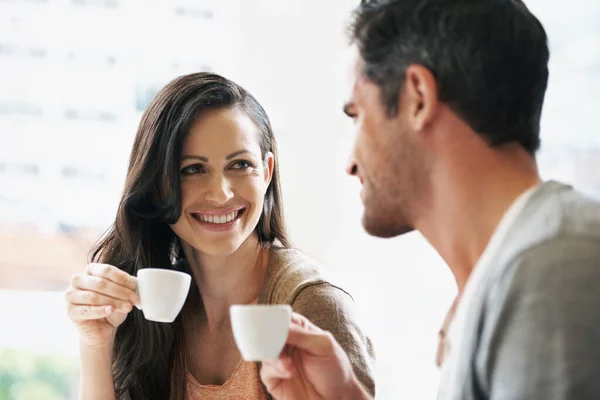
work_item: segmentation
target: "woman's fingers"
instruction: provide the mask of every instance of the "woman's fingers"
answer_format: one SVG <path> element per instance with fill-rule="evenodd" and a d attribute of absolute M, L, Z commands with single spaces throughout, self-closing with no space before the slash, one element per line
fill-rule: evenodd
<path fill-rule="evenodd" d="M 135 278 L 124 271 L 112 265 L 106 264 L 90 263 L 86 268 L 86 273 L 89 275 L 107 279 L 117 284 L 125 287 L 131 290 L 135 291 L 137 284 L 136 278 Z"/>
<path fill-rule="evenodd" d="M 93 320 L 98 319 L 105 318 L 113 312 L 114 308 L 113 306 L 102 306 L 80 305 L 69 304 L 67 315 L 72 321 L 79 322 L 89 320 Z"/>
<path fill-rule="evenodd" d="M 136 292 L 128 287 L 116 283 L 106 278 L 85 274 L 75 275 L 71 280 L 71 288 L 86 291 L 95 292 L 102 295 L 107 296 L 123 301 L 127 301 L 135 304 L 139 303 L 139 298 Z"/>
<path fill-rule="evenodd" d="M 114 309 L 124 312 L 128 312 L 131 311 L 133 304 L 129 301 L 124 301 L 95 292 L 75 289 L 70 289 L 65 293 L 66 300 L 74 305 L 109 306 L 113 306 Z"/>

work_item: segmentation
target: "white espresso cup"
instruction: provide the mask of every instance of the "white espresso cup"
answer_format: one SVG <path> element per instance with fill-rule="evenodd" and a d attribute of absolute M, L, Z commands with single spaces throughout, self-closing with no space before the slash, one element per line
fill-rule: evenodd
<path fill-rule="evenodd" d="M 249 361 L 263 361 L 277 359 L 282 351 L 287 340 L 288 333 L 292 312 L 292 308 L 288 305 L 233 305 L 230 309 L 230 315 L 233 334 L 239 350 L 244 360 Z"/>
<path fill-rule="evenodd" d="M 191 280 L 191 276 L 186 273 L 166 269 L 150 268 L 144 268 L 137 271 L 137 291 L 139 295 L 141 304 L 137 307 L 142 310 L 143 314 L 146 319 L 151 321 L 169 323 L 173 322 L 183 307 L 189 291 Z"/>

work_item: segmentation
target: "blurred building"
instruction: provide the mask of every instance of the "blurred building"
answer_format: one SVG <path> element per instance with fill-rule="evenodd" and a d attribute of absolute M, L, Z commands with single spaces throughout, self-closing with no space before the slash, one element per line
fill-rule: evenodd
<path fill-rule="evenodd" d="M 84 266 L 90 245 L 108 226 L 113 219 L 126 170 L 127 158 L 141 113 L 159 89 L 175 76 L 192 71 L 210 71 L 228 63 L 232 53 L 227 43 L 236 30 L 223 16 L 232 16 L 225 7 L 234 3 L 215 1 L 25 0 L 0 2 L 0 288 L 53 289 L 64 287 L 70 275 Z"/>

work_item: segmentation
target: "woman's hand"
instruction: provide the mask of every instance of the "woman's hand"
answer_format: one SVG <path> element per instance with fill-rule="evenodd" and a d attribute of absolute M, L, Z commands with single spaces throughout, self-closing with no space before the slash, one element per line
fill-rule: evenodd
<path fill-rule="evenodd" d="M 108 264 L 98 264 L 92 263 L 87 266 L 85 271 L 72 277 L 70 287 L 65 294 L 67 302 L 67 314 L 77 327 L 82 344 L 95 348 L 104 348 L 112 345 L 116 329 L 124 321 L 134 305 L 139 304 L 140 300 L 136 292 L 136 279 L 120 269 Z"/>

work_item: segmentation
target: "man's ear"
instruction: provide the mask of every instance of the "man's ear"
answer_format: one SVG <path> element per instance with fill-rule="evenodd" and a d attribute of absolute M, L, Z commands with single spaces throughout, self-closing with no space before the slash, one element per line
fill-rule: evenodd
<path fill-rule="evenodd" d="M 421 65 L 410 65 L 406 70 L 402 96 L 400 104 L 407 114 L 409 123 L 416 132 L 420 131 L 432 121 L 438 109 L 439 102 L 438 99 L 438 91 L 437 82 L 431 71 L 427 68 Z"/>

